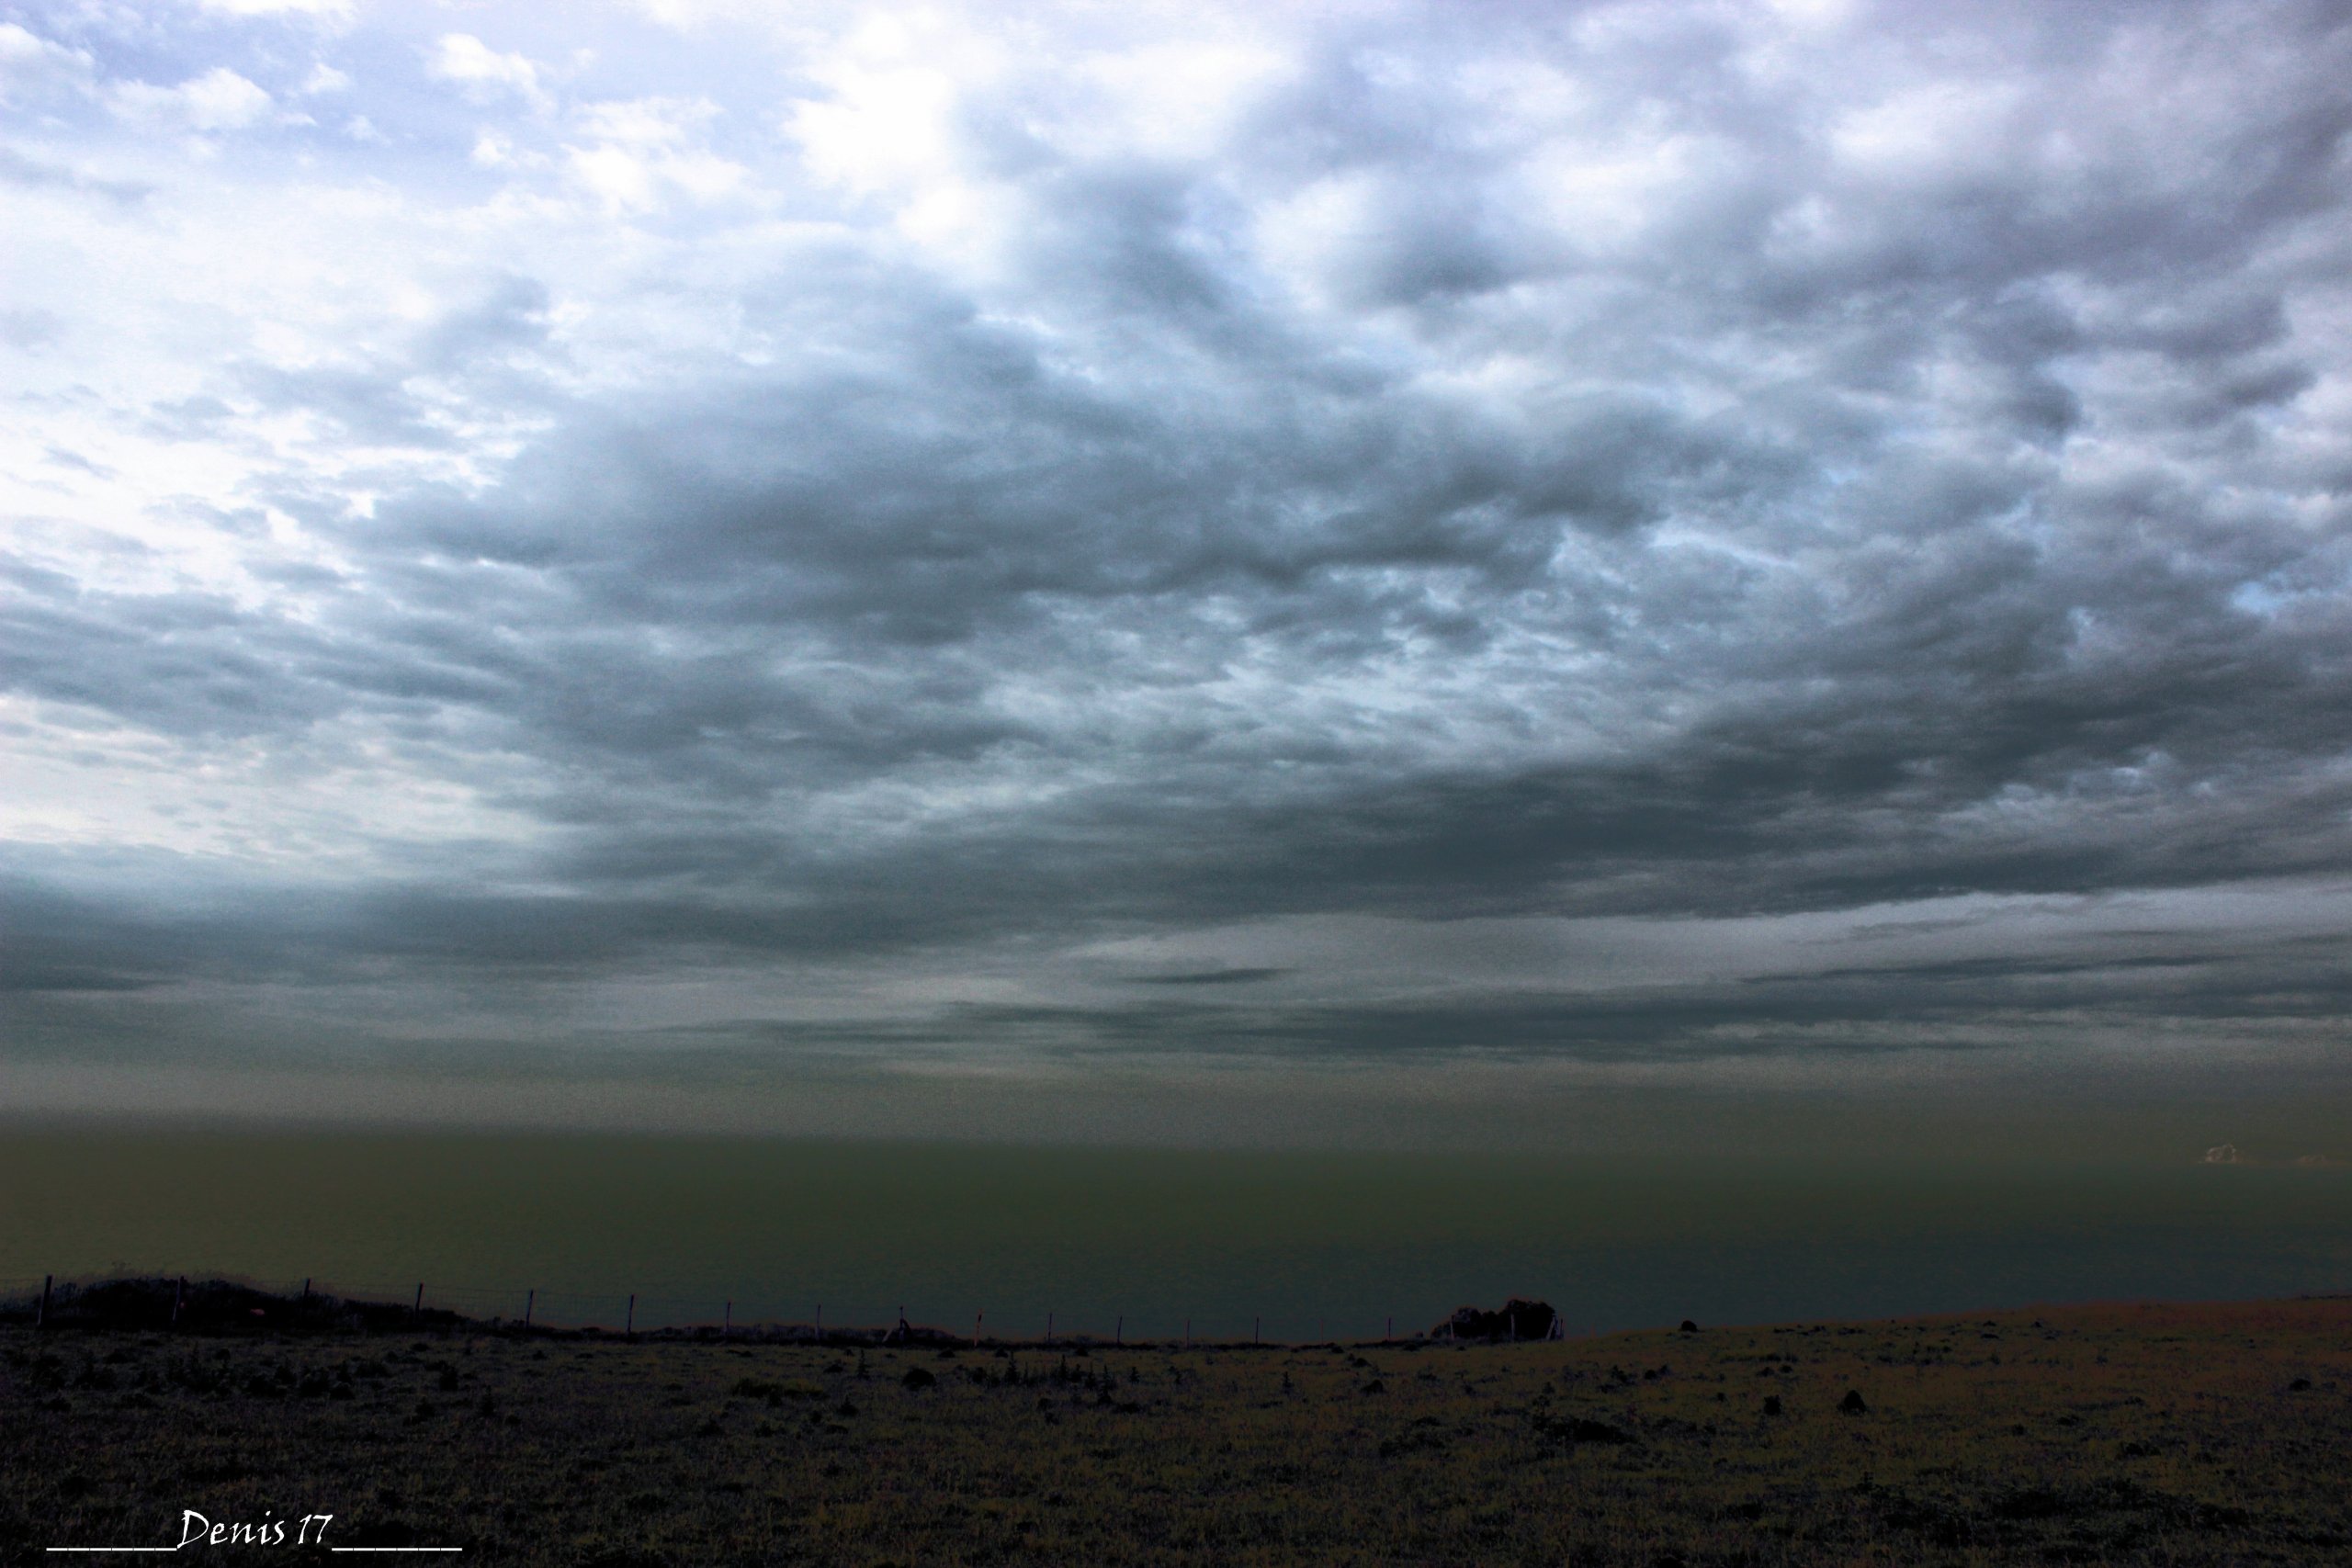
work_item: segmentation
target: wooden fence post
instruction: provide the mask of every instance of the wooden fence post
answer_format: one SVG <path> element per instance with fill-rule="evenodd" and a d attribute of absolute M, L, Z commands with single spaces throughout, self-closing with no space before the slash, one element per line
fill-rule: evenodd
<path fill-rule="evenodd" d="M 186 1291 L 187 1282 L 184 1275 L 175 1280 L 171 1319 L 171 1325 L 175 1328 L 180 1317 Z"/>
<path fill-rule="evenodd" d="M 1046 1334 L 1046 1344 L 1050 1345 L 1053 1339 L 1053 1334 L 1054 1314 L 1049 1310 Z"/>
<path fill-rule="evenodd" d="M 35 1325 L 37 1329 L 44 1326 L 50 1307 L 53 1282 L 53 1275 L 46 1275 L 37 1314 Z"/>
<path fill-rule="evenodd" d="M 1124 1315 L 1120 1314 L 1117 1318 L 1114 1333 L 1114 1344 L 1123 1346 L 1124 1338 Z"/>
<path fill-rule="evenodd" d="M 984 1317 L 984 1309 L 976 1311 L 975 1325 L 975 1330 L 973 1337 L 973 1345 L 976 1349 L 979 1348 L 981 1341 L 981 1329 Z"/>
<path fill-rule="evenodd" d="M 822 1344 L 822 1306 L 820 1302 L 816 1308 L 815 1331 L 818 1343 Z"/>
<path fill-rule="evenodd" d="M 531 1288 L 526 1291 L 526 1299 L 524 1324 L 526 1328 L 531 1326 L 535 1309 L 536 1288 Z"/>
<path fill-rule="evenodd" d="M 628 1296 L 625 1326 L 625 1336 L 633 1337 L 634 1303 L 637 1298 L 634 1292 Z"/>
<path fill-rule="evenodd" d="M 310 1298 L 311 1293 L 311 1285 L 312 1281 L 311 1277 L 306 1277 L 303 1282 L 301 1293 L 301 1300 L 306 1303 Z"/>
<path fill-rule="evenodd" d="M 1261 1319 L 1253 1316 L 1253 1346 L 1261 1343 Z"/>
<path fill-rule="evenodd" d="M 412 1313 L 413 1322 L 421 1320 L 422 1299 L 424 1290 L 424 1285 L 421 1280 L 417 1285 Z"/>
<path fill-rule="evenodd" d="M 722 1327 L 722 1337 L 731 1337 L 731 1299 L 728 1299 L 726 1303 Z"/>

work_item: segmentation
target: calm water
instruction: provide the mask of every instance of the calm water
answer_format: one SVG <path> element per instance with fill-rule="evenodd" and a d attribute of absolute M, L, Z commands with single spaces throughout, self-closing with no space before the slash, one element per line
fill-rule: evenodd
<path fill-rule="evenodd" d="M 1379 1154 L 1263 1154 L 620 1137 L 0 1130 L 0 1285 L 109 1270 L 211 1273 L 411 1295 L 479 1314 L 517 1315 L 532 1286 L 542 1319 L 617 1322 L 627 1292 L 639 1292 L 638 1324 L 716 1320 L 730 1298 L 735 1319 L 886 1323 L 902 1304 L 915 1321 L 967 1326 L 980 1310 L 992 1332 L 1080 1331 L 1204 1335 L 1363 1336 L 1430 1324 L 1458 1304 L 1529 1292 L 1553 1301 L 1577 1329 L 1875 1315 L 2092 1298 L 2240 1298 L 2352 1289 L 2352 1173 L 2341 1169 L 1875 1162 L 1758 1163 Z"/>

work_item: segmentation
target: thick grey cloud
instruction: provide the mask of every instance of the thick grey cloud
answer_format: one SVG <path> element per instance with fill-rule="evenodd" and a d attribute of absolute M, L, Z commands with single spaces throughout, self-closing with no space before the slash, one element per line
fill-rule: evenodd
<path fill-rule="evenodd" d="M 50 491 L 27 488 L 0 566 L 0 682 L 38 805 L 10 829 L 7 989 L 40 997 L 42 1052 L 187 1017 L 348 1018 L 355 1038 L 556 1038 L 621 985 L 670 998 L 621 1030 L 648 1048 L 1078 1058 L 1502 1055 L 1631 1062 L 2018 1044 L 2149 1025 L 2306 1041 L 2341 1010 L 2340 929 L 2130 934 L 2111 901 L 2243 888 L 2297 910 L 2347 868 L 2352 260 L 2352 26 L 2324 4 L 2000 7 L 1383 7 L 1275 22 L 1057 17 L 1009 37 L 985 9 L 899 35 L 820 23 L 778 39 L 720 19 L 650 52 L 641 80 L 567 58 L 537 22 L 492 14 L 467 50 L 362 12 L 353 26 L 108 24 L 26 13 L 5 164 L 57 236 L 30 267 L 62 268 L 107 224 L 199 224 L 210 194 L 318 249 L 287 258 L 286 293 L 165 323 L 130 277 L 114 323 L 50 290 L 5 317 L 18 365 L 90 357 L 81 389 L 26 372 Z M 1473 980 L 1383 983 L 1380 963 L 1216 946 L 1216 931 L 1334 922 L 1609 921 L 1731 932 L 1812 916 L 1845 922 L 1813 958 L 1728 969 L 1694 950 L 1633 984 L 1539 953 Z M 2075 910 L 2063 953 L 2041 928 L 1984 951 L 1981 920 L 1880 958 L 1860 931 L 1883 908 L 1914 922 L 1990 896 Z M 198 90 L 230 67 L 276 107 L 230 125 Z M 332 243 L 351 213 L 404 238 L 381 255 Z M 1130 963 L 1085 956 L 1155 941 L 1212 946 Z"/>

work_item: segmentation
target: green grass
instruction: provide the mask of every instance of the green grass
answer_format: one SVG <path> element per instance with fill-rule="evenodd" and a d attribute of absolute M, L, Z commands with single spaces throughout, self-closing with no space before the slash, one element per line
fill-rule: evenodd
<path fill-rule="evenodd" d="M 2227 1564 L 2352 1562 L 2352 1301 L 2215 1306 L 2079 1307 L 1893 1323 L 1651 1333 L 1540 1345 L 956 1352 L 445 1335 L 229 1338 L 0 1330 L 0 1563 L 60 1562 L 45 1546 L 170 1543 L 187 1507 L 222 1522 L 334 1513 L 330 1542 L 462 1545 L 466 1562 L 497 1563 L 1234 1563 L 1684 1564 L 2078 1562 Z M 284 1546 L 262 1562 L 318 1555 Z"/>

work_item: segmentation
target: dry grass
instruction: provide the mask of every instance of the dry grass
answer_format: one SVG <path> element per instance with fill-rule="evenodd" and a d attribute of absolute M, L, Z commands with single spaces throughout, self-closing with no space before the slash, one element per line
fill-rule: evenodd
<path fill-rule="evenodd" d="M 1518 1347 L 960 1351 L 841 1351 L 805 1347 L 443 1337 L 175 1338 L 157 1334 L 0 1333 L 0 1563 L 57 1562 L 44 1546 L 171 1542 L 185 1507 L 234 1522 L 333 1512 L 332 1542 L 463 1545 L 466 1562 L 498 1563 L 1122 1563 L 1672 1564 L 2098 1562 L 2170 1564 L 2352 1562 L 2352 1301 L 2217 1306 L 2084 1307 L 1899 1323 L 1639 1334 Z"/>

